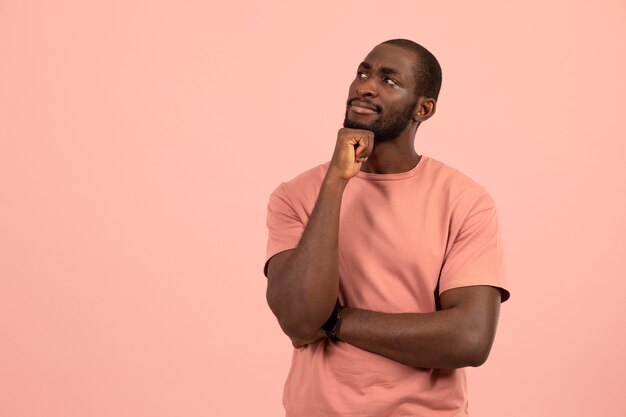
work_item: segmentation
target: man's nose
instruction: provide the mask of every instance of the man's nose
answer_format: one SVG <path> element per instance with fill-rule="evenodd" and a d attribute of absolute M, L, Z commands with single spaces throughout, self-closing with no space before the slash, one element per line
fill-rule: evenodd
<path fill-rule="evenodd" d="M 363 97 L 368 96 L 374 96 L 374 97 L 378 94 L 374 85 L 374 81 L 371 77 L 367 79 L 362 82 L 356 87 L 356 91 L 358 95 Z"/>

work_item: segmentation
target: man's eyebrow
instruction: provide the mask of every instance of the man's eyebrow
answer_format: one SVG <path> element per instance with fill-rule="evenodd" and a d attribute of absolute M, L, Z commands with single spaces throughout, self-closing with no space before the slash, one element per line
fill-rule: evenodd
<path fill-rule="evenodd" d="M 388 67 L 380 67 L 380 72 L 386 75 L 392 75 L 402 77 L 402 74 L 398 71 L 392 68 Z M 368 70 L 372 68 L 370 64 L 364 61 L 360 63 L 359 68 L 367 69 Z"/>
<path fill-rule="evenodd" d="M 389 67 L 381 67 L 380 72 L 384 74 L 389 75 L 401 76 L 402 74 L 394 69 Z"/>

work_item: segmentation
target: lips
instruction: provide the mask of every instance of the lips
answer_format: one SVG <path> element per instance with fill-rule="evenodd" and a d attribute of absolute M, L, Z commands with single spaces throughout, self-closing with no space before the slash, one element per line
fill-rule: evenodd
<path fill-rule="evenodd" d="M 356 113 L 363 114 L 371 114 L 378 113 L 378 108 L 374 105 L 368 102 L 360 100 L 354 100 L 350 102 L 350 110 Z"/>

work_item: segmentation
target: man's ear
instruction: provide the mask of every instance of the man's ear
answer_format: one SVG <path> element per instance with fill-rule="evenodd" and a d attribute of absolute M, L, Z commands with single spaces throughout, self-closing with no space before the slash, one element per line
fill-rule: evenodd
<path fill-rule="evenodd" d="M 430 118 L 435 113 L 436 109 L 436 100 L 432 98 L 421 96 L 418 100 L 413 118 L 414 121 L 418 122 L 422 122 Z"/>

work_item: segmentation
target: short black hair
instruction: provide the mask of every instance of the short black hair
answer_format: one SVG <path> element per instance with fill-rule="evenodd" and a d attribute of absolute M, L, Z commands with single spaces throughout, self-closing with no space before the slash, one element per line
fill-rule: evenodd
<path fill-rule="evenodd" d="M 393 39 L 384 42 L 381 44 L 389 44 L 398 46 L 406 49 L 415 52 L 418 58 L 415 63 L 413 69 L 416 81 L 415 95 L 422 95 L 437 100 L 441 88 L 442 78 L 442 72 L 440 64 L 433 54 L 421 45 L 413 41 L 406 39 Z"/>

